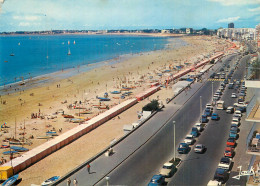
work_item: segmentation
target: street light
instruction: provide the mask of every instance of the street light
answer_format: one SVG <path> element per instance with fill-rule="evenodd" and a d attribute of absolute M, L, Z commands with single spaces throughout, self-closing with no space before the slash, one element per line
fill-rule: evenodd
<path fill-rule="evenodd" d="M 107 186 L 109 186 L 109 182 L 110 178 L 111 177 L 107 176 L 105 178 L 107 182 Z"/>
<path fill-rule="evenodd" d="M 202 121 L 202 96 L 200 96 L 200 107 L 201 119 L 201 123 Z"/>
<path fill-rule="evenodd" d="M 173 121 L 174 133 L 174 162 L 176 157 L 175 150 L 176 152 L 175 145 L 175 140 L 176 142 L 175 138 L 176 140 L 175 133 L 175 123 L 177 122 Z"/>
<path fill-rule="evenodd" d="M 213 98 L 213 86 L 214 82 L 212 82 L 212 100 Z"/>

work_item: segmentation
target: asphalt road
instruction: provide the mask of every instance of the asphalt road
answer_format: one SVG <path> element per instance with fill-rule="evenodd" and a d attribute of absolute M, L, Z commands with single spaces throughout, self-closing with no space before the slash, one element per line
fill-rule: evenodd
<path fill-rule="evenodd" d="M 191 127 L 199 120 L 200 114 L 200 96 L 202 96 L 202 104 L 204 109 L 206 104 L 210 102 L 212 97 L 212 83 L 207 81 L 196 94 L 174 115 L 160 131 L 143 146 L 119 166 L 109 174 L 110 178 L 110 184 L 115 185 L 146 185 L 154 174 L 158 174 L 160 167 L 167 161 L 173 157 L 173 128 L 172 121 L 176 121 L 176 147 L 190 131 Z M 208 148 L 206 154 L 199 155 L 191 152 L 187 155 L 180 155 L 181 158 L 185 159 L 177 172 L 174 176 L 173 181 L 169 181 L 169 185 L 205 185 L 211 177 L 213 177 L 216 167 L 223 154 L 224 149 L 232 117 L 231 115 L 227 115 L 224 111 L 219 111 L 220 116 L 222 119 L 218 121 L 209 122 L 208 126 L 198 139 L 200 143 L 204 143 Z M 231 94 L 234 90 L 226 89 L 226 93 L 222 96 L 223 100 L 227 99 L 226 104 L 232 106 L 235 99 L 230 99 Z M 239 68 L 235 73 L 233 77 L 236 79 L 243 76 L 241 72 L 245 69 Z M 214 81 L 214 91 L 216 91 L 220 84 L 220 81 Z M 160 122 L 160 118 L 152 118 L 152 122 Z M 104 180 L 96 185 L 105 185 L 106 181 Z M 171 110 L 167 109 L 162 112 L 172 112 Z M 224 63 L 228 63 L 227 59 Z"/>

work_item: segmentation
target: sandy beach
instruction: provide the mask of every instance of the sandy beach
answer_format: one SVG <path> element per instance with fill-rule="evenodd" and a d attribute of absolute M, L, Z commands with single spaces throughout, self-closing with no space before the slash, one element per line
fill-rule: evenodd
<path fill-rule="evenodd" d="M 47 139 L 37 139 L 37 137 L 46 136 L 47 131 L 56 131 L 58 135 L 71 129 L 80 124 L 71 122 L 70 119 L 62 117 L 62 112 L 67 115 L 71 115 L 79 120 L 87 120 L 128 99 L 148 88 L 151 83 L 157 81 L 164 82 L 166 74 L 161 72 L 170 69 L 172 74 L 179 71 L 173 67 L 182 65 L 184 68 L 194 63 L 202 60 L 206 56 L 218 51 L 221 51 L 231 45 L 223 40 L 208 36 L 194 36 L 181 38 L 189 44 L 176 49 L 170 46 L 164 50 L 141 53 L 133 57 L 129 57 L 119 63 L 111 65 L 107 64 L 97 68 L 66 79 L 58 80 L 54 80 L 39 87 L 36 87 L 7 95 L 1 95 L 0 120 L 1 124 L 6 123 L 9 128 L 1 128 L 0 139 L 2 141 L 8 138 L 24 139 L 26 143 L 25 148 L 31 149 L 47 141 Z M 141 111 L 143 106 L 153 99 L 158 98 L 165 103 L 165 100 L 173 95 L 171 88 L 162 88 L 162 90 L 156 93 L 147 99 L 135 105 L 126 111 L 120 114 L 120 119 L 116 117 L 75 141 L 28 168 L 20 173 L 22 180 L 21 185 L 39 184 L 46 179 L 55 175 L 63 175 L 80 164 L 93 156 L 109 145 L 112 140 L 124 136 L 123 125 L 130 124 L 138 119 L 136 112 Z M 132 87 L 131 94 L 123 99 L 118 95 L 109 93 L 112 91 L 119 90 L 123 91 L 121 87 Z M 111 101 L 101 103 L 95 96 L 103 97 L 106 91 Z M 2 155 L 8 162 L 11 158 L 7 155 Z M 7 149 L 0 149 L 1 154 Z M 37 118 L 32 118 L 32 112 L 35 117 L 37 113 Z M 162 76 L 158 76 L 158 73 L 162 73 Z M 8 144 L 5 141 L 1 144 Z M 16 154 L 16 157 L 22 154 Z M 5 100 L 6 104 L 2 104 Z"/>

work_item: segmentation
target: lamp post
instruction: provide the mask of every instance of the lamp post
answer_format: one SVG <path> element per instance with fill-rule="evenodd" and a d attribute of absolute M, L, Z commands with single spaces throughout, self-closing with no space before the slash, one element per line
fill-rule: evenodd
<path fill-rule="evenodd" d="M 175 147 L 176 149 L 175 144 L 176 139 L 175 132 L 175 123 L 177 122 L 173 121 L 174 135 L 174 160 L 175 162 L 176 154 L 176 150 Z"/>
<path fill-rule="evenodd" d="M 105 177 L 107 184 L 107 186 L 109 186 L 109 183 L 110 177 L 108 176 Z"/>
<path fill-rule="evenodd" d="M 214 82 L 212 82 L 212 98 L 213 100 L 213 96 L 214 92 L 213 94 L 213 88 Z"/>
<path fill-rule="evenodd" d="M 200 108 L 201 118 L 201 122 L 202 120 L 202 96 L 200 96 Z"/>

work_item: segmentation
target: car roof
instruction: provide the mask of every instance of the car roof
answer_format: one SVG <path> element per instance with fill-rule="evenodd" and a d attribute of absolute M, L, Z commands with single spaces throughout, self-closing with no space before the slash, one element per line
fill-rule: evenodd
<path fill-rule="evenodd" d="M 193 137 L 193 135 L 189 134 L 187 135 L 185 136 L 187 137 Z"/>
<path fill-rule="evenodd" d="M 173 164 L 174 163 L 167 162 L 163 164 L 165 165 L 163 166 L 172 166 Z"/>
<path fill-rule="evenodd" d="M 230 158 L 226 157 L 222 157 L 220 161 L 224 161 L 222 160 L 226 161 L 224 160 L 230 161 Z"/>
<path fill-rule="evenodd" d="M 161 178 L 163 176 L 161 175 L 154 175 L 152 178 L 153 180 L 157 180 Z"/>

